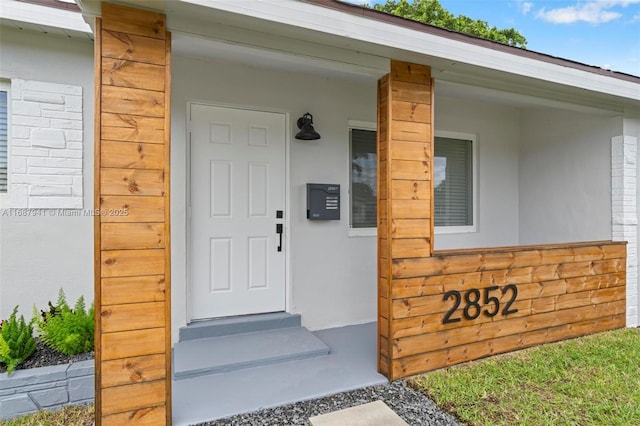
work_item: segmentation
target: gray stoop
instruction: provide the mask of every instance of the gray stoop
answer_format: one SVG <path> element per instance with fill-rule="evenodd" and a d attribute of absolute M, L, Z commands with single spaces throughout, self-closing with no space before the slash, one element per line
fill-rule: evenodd
<path fill-rule="evenodd" d="M 225 372 L 329 354 L 330 348 L 317 337 L 299 324 L 299 314 L 286 317 L 281 314 L 267 314 L 257 316 L 230 318 L 211 321 L 204 327 L 198 327 L 202 335 L 215 337 L 195 338 L 192 332 L 186 334 L 190 340 L 181 341 L 174 346 L 173 353 L 174 378 L 177 380 Z M 180 335 L 182 339 L 183 334 L 181 329 Z"/>
<path fill-rule="evenodd" d="M 172 381 L 173 399 L 173 426 L 187 426 L 224 418 L 232 415 L 250 412 L 260 408 L 269 408 L 304 400 L 309 400 L 337 393 L 388 382 L 385 377 L 377 373 L 377 344 L 378 328 L 376 323 L 368 323 L 312 332 L 332 349 L 328 355 L 275 363 L 252 368 L 244 368 L 234 371 L 181 379 Z"/>
<path fill-rule="evenodd" d="M 300 314 L 291 314 L 284 312 L 239 316 L 201 321 L 190 324 L 179 329 L 179 342 L 183 341 L 245 333 L 291 327 L 301 327 L 301 318 Z"/>

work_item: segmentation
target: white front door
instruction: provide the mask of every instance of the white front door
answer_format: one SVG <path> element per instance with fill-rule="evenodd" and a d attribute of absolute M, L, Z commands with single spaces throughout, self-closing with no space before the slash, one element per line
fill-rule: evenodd
<path fill-rule="evenodd" d="M 191 267 L 191 309 L 193 319 L 278 311 L 285 310 L 285 255 L 284 236 L 281 231 L 284 226 L 285 192 L 285 141 L 286 123 L 285 114 L 192 104 L 190 108 L 191 130 L 191 237 L 190 247 Z"/>

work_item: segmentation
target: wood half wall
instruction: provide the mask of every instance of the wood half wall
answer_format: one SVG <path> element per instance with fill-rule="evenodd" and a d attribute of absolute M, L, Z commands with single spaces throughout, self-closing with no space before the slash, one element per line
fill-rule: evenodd
<path fill-rule="evenodd" d="M 390 342 L 392 356 L 391 377 L 398 378 L 513 350 L 625 326 L 626 264 L 626 242 L 590 242 L 581 243 L 435 252 L 432 257 L 420 259 L 395 259 L 393 263 L 390 316 L 393 320 Z"/>
<path fill-rule="evenodd" d="M 378 370 L 392 380 L 504 352 L 625 326 L 626 243 L 610 241 L 466 250 L 434 251 L 433 140 L 434 87 L 428 66 L 392 61 L 391 72 L 378 81 Z"/>
<path fill-rule="evenodd" d="M 102 17 L 96 19 L 95 31 L 95 205 L 95 275 L 96 339 L 95 343 L 96 425 L 146 424 L 171 424 L 170 247 L 169 150 L 170 144 L 170 64 L 171 40 L 162 14 L 102 3 Z"/>

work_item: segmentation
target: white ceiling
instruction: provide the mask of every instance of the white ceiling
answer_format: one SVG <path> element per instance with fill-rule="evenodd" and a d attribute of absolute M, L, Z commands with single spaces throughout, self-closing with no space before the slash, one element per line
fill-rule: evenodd
<path fill-rule="evenodd" d="M 388 61 L 381 61 L 379 67 L 368 66 L 355 63 L 350 63 L 314 56 L 314 52 L 294 54 L 276 49 L 270 49 L 227 41 L 211 39 L 196 35 L 174 32 L 172 36 L 172 51 L 174 55 L 211 60 L 224 60 L 259 68 L 262 67 L 271 69 L 302 73 L 344 79 L 369 79 L 374 81 L 388 72 Z"/>

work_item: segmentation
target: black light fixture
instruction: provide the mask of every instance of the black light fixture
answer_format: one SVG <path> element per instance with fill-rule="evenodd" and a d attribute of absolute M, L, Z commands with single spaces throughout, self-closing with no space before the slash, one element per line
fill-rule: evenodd
<path fill-rule="evenodd" d="M 301 117 L 297 121 L 297 126 L 300 130 L 295 136 L 296 139 L 303 140 L 315 140 L 320 139 L 320 135 L 317 133 L 313 127 L 313 118 L 311 114 L 307 112 Z"/>

